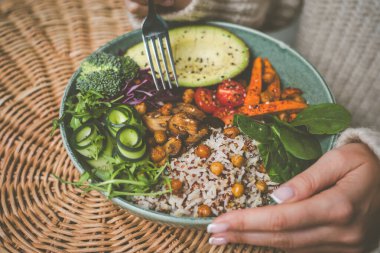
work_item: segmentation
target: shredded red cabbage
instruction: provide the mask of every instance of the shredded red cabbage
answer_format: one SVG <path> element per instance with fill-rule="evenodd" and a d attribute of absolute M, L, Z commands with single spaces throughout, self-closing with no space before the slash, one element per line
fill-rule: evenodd
<path fill-rule="evenodd" d="M 158 108 L 167 102 L 177 102 L 181 100 L 181 89 L 177 88 L 157 91 L 155 86 L 154 81 L 150 73 L 150 69 L 144 69 L 140 70 L 136 78 L 127 81 L 121 92 L 123 96 L 122 103 L 130 105 L 134 105 L 138 104 L 142 102 L 146 102 L 148 108 Z"/>

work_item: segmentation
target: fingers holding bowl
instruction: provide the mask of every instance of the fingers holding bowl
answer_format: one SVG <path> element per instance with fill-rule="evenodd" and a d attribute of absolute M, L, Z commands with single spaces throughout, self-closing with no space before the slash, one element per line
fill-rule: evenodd
<path fill-rule="evenodd" d="M 146 5 L 139 3 L 144 1 L 132 0 L 125 0 L 127 11 L 133 15 L 140 18 L 144 17 L 147 15 L 148 9 L 147 5 Z"/>
<path fill-rule="evenodd" d="M 291 230 L 308 228 L 330 223 L 335 219 L 335 216 L 331 214 L 335 206 L 334 202 L 329 200 L 333 197 L 331 191 L 327 191 L 322 194 L 319 194 L 309 199 L 295 203 L 291 203 L 274 206 L 268 206 L 257 208 L 232 211 L 224 214 L 216 218 L 208 227 L 208 232 L 213 233 L 229 231 L 242 232 L 253 232 L 262 231 L 267 232 Z"/>
<path fill-rule="evenodd" d="M 287 250 L 287 252 L 367 252 L 375 247 L 372 242 L 361 236 L 362 234 L 357 232 L 353 225 L 351 230 L 343 226 L 333 226 L 320 226 L 297 230 L 273 232 L 248 232 L 230 231 L 222 233 L 216 233 L 211 236 L 208 243 L 215 245 L 222 245 L 230 243 L 238 243 L 249 244 L 259 246 L 267 246 Z M 350 251 L 349 249 L 355 249 L 354 251 Z M 336 251 L 332 251 L 332 249 L 336 249 Z"/>
<path fill-rule="evenodd" d="M 157 5 L 157 9 L 158 13 L 165 13 L 182 10 L 183 9 L 188 5 L 190 4 L 191 0 L 183 0 L 179 1 L 169 0 L 155 0 L 155 4 Z M 128 12 L 129 12 L 133 15 L 140 18 L 144 18 L 147 14 L 148 12 L 148 0 L 125 0 L 125 2 Z"/>

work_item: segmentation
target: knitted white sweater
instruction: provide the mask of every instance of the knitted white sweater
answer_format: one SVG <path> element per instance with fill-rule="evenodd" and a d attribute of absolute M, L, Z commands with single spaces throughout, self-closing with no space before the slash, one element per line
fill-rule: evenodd
<path fill-rule="evenodd" d="M 296 49 L 318 69 L 333 91 L 338 103 L 343 104 L 353 115 L 353 127 L 367 127 L 347 130 L 339 139 L 339 144 L 350 142 L 365 142 L 380 158 L 380 134 L 369 129 L 380 130 L 380 13 L 380 0 L 305 0 L 300 19 L 300 27 L 297 37 Z M 301 4 L 301 0 L 194 0 L 183 10 L 163 16 L 169 20 L 190 20 L 209 19 L 229 21 L 255 28 L 266 27 L 278 27 L 288 23 L 299 11 Z M 140 24 L 135 21 L 134 25 L 138 28 Z"/>

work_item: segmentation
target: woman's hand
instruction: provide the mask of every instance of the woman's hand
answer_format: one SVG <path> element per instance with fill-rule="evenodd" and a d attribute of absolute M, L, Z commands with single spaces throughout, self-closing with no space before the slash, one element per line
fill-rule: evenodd
<path fill-rule="evenodd" d="M 160 7 L 159 8 L 158 12 L 165 12 L 178 11 L 185 8 L 191 1 L 192 0 L 155 0 L 155 4 Z M 144 18 L 147 14 L 148 8 L 147 4 L 149 0 L 125 0 L 127 9 L 130 13 L 140 18 Z"/>
<path fill-rule="evenodd" d="M 377 246 L 380 234 L 380 161 L 364 144 L 348 144 L 327 153 L 308 169 L 283 185 L 272 194 L 277 199 L 283 204 L 252 209 L 239 210 L 227 213 L 216 218 L 208 228 L 208 232 L 213 233 L 210 239 L 210 244 L 243 243 L 280 248 L 293 252 L 321 253 L 326 252 L 367 252 Z"/>

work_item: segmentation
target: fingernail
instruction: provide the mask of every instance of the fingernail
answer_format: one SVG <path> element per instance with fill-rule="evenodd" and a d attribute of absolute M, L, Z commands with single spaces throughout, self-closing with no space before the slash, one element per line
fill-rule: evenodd
<path fill-rule="evenodd" d="M 227 231 L 229 225 L 224 223 L 215 223 L 213 224 L 209 224 L 207 227 L 207 232 L 210 233 L 219 233 Z"/>
<path fill-rule="evenodd" d="M 270 195 L 273 200 L 280 204 L 281 203 L 293 197 L 294 196 L 294 192 L 292 188 L 287 186 L 281 186 Z"/>
<path fill-rule="evenodd" d="M 228 243 L 226 239 L 222 237 L 218 238 L 212 237 L 210 238 L 209 239 L 209 244 L 214 245 L 224 245 Z"/>

